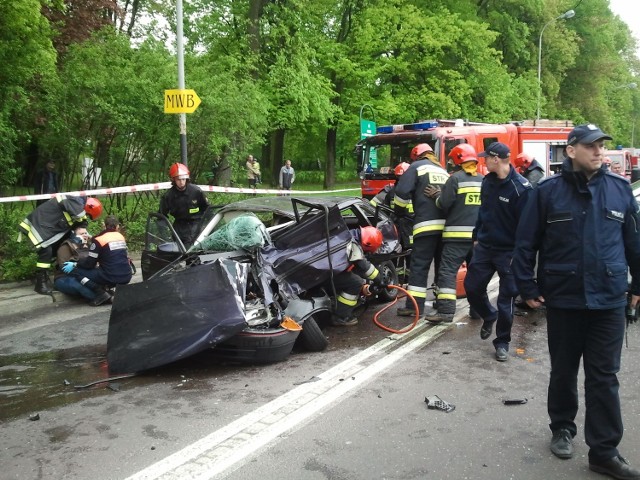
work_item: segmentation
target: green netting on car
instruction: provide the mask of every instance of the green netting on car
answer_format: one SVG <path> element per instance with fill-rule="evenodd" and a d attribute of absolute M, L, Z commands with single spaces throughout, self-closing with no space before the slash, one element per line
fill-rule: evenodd
<path fill-rule="evenodd" d="M 265 226 L 255 214 L 248 213 L 234 218 L 226 224 L 213 232 L 202 241 L 200 246 L 203 250 L 214 251 L 232 251 L 240 249 L 253 250 L 262 247 L 271 242 L 270 236 Z"/>

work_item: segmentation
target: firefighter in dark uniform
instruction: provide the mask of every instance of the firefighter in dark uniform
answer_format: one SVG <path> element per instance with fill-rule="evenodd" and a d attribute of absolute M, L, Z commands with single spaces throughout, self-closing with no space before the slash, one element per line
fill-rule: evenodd
<path fill-rule="evenodd" d="M 446 222 L 442 236 L 443 246 L 437 281 L 437 312 L 425 316 L 426 320 L 434 323 L 447 322 L 452 322 L 456 309 L 457 294 L 456 290 L 457 273 L 473 246 L 472 235 L 477 219 L 478 213 L 480 207 L 481 187 L 484 176 L 477 172 L 477 155 L 473 146 L 464 143 L 455 146 L 449 153 L 449 157 L 454 165 L 454 171 L 446 182 L 441 191 L 431 185 L 425 190 L 426 194 L 436 199 L 436 205 L 443 210 L 446 216 Z"/>
<path fill-rule="evenodd" d="M 534 188 L 536 187 L 540 180 L 541 180 L 545 177 L 544 169 L 540 163 L 528 154 L 523 152 L 523 153 L 518 154 L 514 163 L 520 174 L 530 182 Z"/>
<path fill-rule="evenodd" d="M 617 449 L 623 434 L 617 374 L 619 370 L 624 335 L 629 269 L 631 274 L 630 306 L 635 309 L 640 293 L 640 240 L 638 206 L 627 180 L 602 168 L 605 139 L 612 139 L 593 124 L 577 126 L 569 133 L 565 159 L 560 173 L 542 181 L 532 194 L 518 229 L 513 268 L 521 295 L 533 309 L 545 303 L 551 369 L 548 393 L 548 411 L 552 433 L 551 450 L 556 456 L 567 459 L 574 455 L 572 438 L 578 433 L 575 418 L 578 411 L 578 376 L 581 358 L 584 370 L 585 410 L 584 436 L 588 447 L 589 469 L 620 479 L 640 479 L 640 470 L 631 467 Z M 533 273 L 538 251 L 537 282 Z"/>
<path fill-rule="evenodd" d="M 357 317 L 353 316 L 353 312 L 358 303 L 360 292 L 365 280 L 369 280 L 378 288 L 386 287 L 383 282 L 382 276 L 376 267 L 367 260 L 365 253 L 373 253 L 382 245 L 383 239 L 381 231 L 371 225 L 352 231 L 353 240 L 347 247 L 347 254 L 350 265 L 347 270 L 334 277 L 334 285 L 337 291 L 336 309 L 332 318 L 333 325 L 340 326 L 352 326 L 358 323 Z"/>
<path fill-rule="evenodd" d="M 190 183 L 190 173 L 187 167 L 180 163 L 175 163 L 170 168 L 169 175 L 173 186 L 163 195 L 161 199 L 159 212 L 165 216 L 170 215 L 174 218 L 173 227 L 185 247 L 189 248 L 196 240 L 203 215 L 209 204 L 206 197 L 200 188 Z"/>
<path fill-rule="evenodd" d="M 400 178 L 395 188 L 394 210 L 399 216 L 408 215 L 408 206 L 412 203 L 414 211 L 414 220 L 412 234 L 413 239 L 410 270 L 407 290 L 416 301 L 421 316 L 424 312 L 429 270 L 432 262 L 440 246 L 445 220 L 442 210 L 437 207 L 434 199 L 424 195 L 425 188 L 429 185 L 440 186 L 444 185 L 449 176 L 446 170 L 441 167 L 429 144 L 418 144 L 412 149 L 411 158 L 415 160 L 407 170 Z M 404 307 L 398 308 L 397 314 L 401 316 L 410 316 L 415 313 L 409 296 Z"/>
<path fill-rule="evenodd" d="M 511 262 L 515 241 L 516 229 L 529 193 L 532 189 L 531 184 L 518 173 L 510 163 L 510 150 L 504 143 L 494 142 L 477 156 L 486 158 L 487 174 L 482 182 L 481 203 L 475 228 L 473 234 L 474 246 L 473 253 L 464 282 L 464 286 L 470 306 L 483 320 L 480 335 L 482 339 L 487 339 L 491 336 L 494 322 L 496 325 L 496 337 L 493 342 L 496 360 L 503 362 L 508 360 L 508 355 L 513 317 L 514 298 L 518 293 L 511 267 Z M 500 276 L 497 309 L 490 304 L 487 293 L 487 287 L 496 270 Z"/>
<path fill-rule="evenodd" d="M 105 230 L 93 238 L 87 256 L 79 259 L 77 263 L 70 261 L 65 263 L 62 269 L 64 273 L 71 274 L 81 279 L 86 278 L 106 289 L 118 285 L 128 284 L 132 277 L 132 270 L 129 258 L 127 245 L 124 236 L 120 233 L 118 219 L 112 215 L 108 215 L 105 220 Z M 110 300 L 111 294 L 104 295 L 104 292 L 99 292 L 99 297 L 95 300 L 97 305 Z"/>
<path fill-rule="evenodd" d="M 102 203 L 95 198 L 56 195 L 57 196 L 41 204 L 20 223 L 19 230 L 28 236 L 35 248 L 38 257 L 36 265 L 36 280 L 35 291 L 40 294 L 52 294 L 53 287 L 48 276 L 48 270 L 51 266 L 54 255 L 54 247 L 61 243 L 78 223 L 85 221 L 87 216 L 95 221 L 102 213 Z"/>
<path fill-rule="evenodd" d="M 399 231 L 401 244 L 404 250 L 410 249 L 412 244 L 413 206 L 411 203 L 401 210 L 403 216 L 399 216 L 395 211 L 393 219 Z M 370 204 L 375 207 L 379 205 L 383 205 L 393 210 L 395 203 L 395 187 L 398 180 L 411 165 L 406 162 L 402 162 L 395 167 L 394 172 L 397 182 L 393 185 L 386 185 L 375 197 L 370 200 Z"/>

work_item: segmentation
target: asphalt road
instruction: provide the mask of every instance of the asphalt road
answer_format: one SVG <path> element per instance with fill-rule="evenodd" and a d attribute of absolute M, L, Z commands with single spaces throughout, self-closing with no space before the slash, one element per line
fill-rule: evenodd
<path fill-rule="evenodd" d="M 349 328 L 327 327 L 330 344 L 328 351 L 316 353 L 294 351 L 286 361 L 270 365 L 224 365 L 207 354 L 139 376 L 79 389 L 73 388 L 106 377 L 105 355 L 110 306 L 92 307 L 60 297 L 54 304 L 51 298 L 34 295 L 29 284 L 0 288 L 0 462 L 2 479 L 155 479 L 222 478 L 247 480 L 291 478 L 300 479 L 571 479 L 605 478 L 587 470 L 587 450 L 582 433 L 583 409 L 578 414 L 577 456 L 564 462 L 550 454 L 546 409 L 546 389 L 549 371 L 544 313 L 516 317 L 509 362 L 495 362 L 491 342 L 479 340 L 479 322 L 467 318 L 463 299 L 455 323 L 444 328 L 421 325 L 405 336 L 390 335 L 374 326 L 368 311 L 357 326 Z M 629 347 L 624 349 L 620 376 L 625 432 L 621 450 L 635 465 L 640 464 L 640 412 L 638 372 L 640 344 L 640 325 L 629 330 Z M 451 413 L 427 408 L 425 397 L 435 395 L 456 406 Z M 389 313 L 383 319 L 400 327 L 405 321 Z M 526 399 L 526 403 L 506 406 L 504 399 Z"/>

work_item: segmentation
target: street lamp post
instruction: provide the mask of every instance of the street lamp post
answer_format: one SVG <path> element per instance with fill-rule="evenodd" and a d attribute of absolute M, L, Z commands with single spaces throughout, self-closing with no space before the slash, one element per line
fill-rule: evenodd
<path fill-rule="evenodd" d="M 540 119 L 541 99 L 541 63 L 542 41 L 543 34 L 545 29 L 552 23 L 557 20 L 563 19 L 567 19 L 571 18 L 575 16 L 575 10 L 569 10 L 561 15 L 551 20 L 544 25 L 542 29 L 539 37 L 538 60 L 538 76 L 537 74 L 538 83 L 537 113 L 536 118 L 538 120 Z"/>

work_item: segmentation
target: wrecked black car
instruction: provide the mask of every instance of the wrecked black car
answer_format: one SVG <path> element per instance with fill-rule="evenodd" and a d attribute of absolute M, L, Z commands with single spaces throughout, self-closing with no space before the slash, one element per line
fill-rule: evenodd
<path fill-rule="evenodd" d="M 142 261 L 143 282 L 118 288 L 111 314 L 108 338 L 108 369 L 114 373 L 131 373 L 149 369 L 184 358 L 209 348 L 221 359 L 242 362 L 263 363 L 285 360 L 295 343 L 313 352 L 327 348 L 327 339 L 319 326 L 332 310 L 335 293 L 331 288 L 333 274 L 347 268 L 346 246 L 352 240 L 350 229 L 373 224 L 383 232 L 384 244 L 370 259 L 381 269 L 387 283 L 398 284 L 398 268 L 404 268 L 405 252 L 400 248 L 396 227 L 387 215 L 358 198 L 330 197 L 301 200 L 289 197 L 254 198 L 210 210 L 203 221 L 201 232 L 193 246 L 186 251 L 167 218 L 155 213 L 149 215 Z M 396 290 L 389 289 L 381 294 L 383 302 L 394 299 Z"/>

